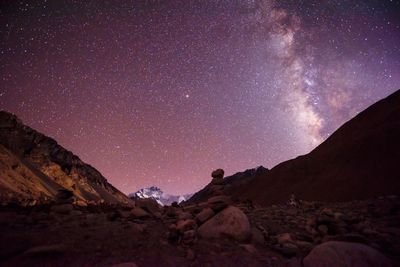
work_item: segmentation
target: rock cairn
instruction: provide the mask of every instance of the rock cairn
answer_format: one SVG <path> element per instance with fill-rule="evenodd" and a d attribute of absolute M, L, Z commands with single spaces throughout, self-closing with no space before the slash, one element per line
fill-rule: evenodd
<path fill-rule="evenodd" d="M 218 170 L 214 170 L 211 175 L 212 176 L 212 180 L 210 186 L 211 194 L 215 196 L 216 195 L 223 195 L 224 193 L 224 183 L 223 179 L 224 175 L 224 170 L 222 169 L 216 169 Z"/>
<path fill-rule="evenodd" d="M 238 208 L 234 206 L 230 197 L 224 194 L 224 170 L 218 169 L 211 173 L 212 179 L 210 187 L 212 193 L 210 198 L 207 201 L 187 206 L 180 208 L 171 206 L 165 208 L 165 215 L 171 218 L 175 218 L 169 226 L 168 238 L 170 242 L 182 247 L 186 254 L 186 258 L 190 260 L 194 260 L 196 256 L 192 248 L 199 238 L 211 239 L 215 238 L 228 237 L 232 238 L 240 242 L 248 240 L 251 235 L 250 223 L 246 215 Z"/>

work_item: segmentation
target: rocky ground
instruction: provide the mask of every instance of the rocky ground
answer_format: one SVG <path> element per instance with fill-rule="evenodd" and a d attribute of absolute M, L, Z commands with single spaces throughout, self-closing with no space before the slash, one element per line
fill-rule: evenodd
<path fill-rule="evenodd" d="M 67 193 L 60 201 L 47 204 L 30 206 L 6 205 L 1 206 L 0 219 L 0 266 L 194 266 L 303 266 L 307 267 L 324 266 L 400 266 L 400 200 L 397 196 L 384 197 L 370 200 L 339 203 L 323 203 L 299 201 L 293 198 L 285 204 L 266 207 L 254 206 L 250 201 L 235 203 L 227 196 L 221 193 L 221 179 L 213 177 L 214 194 L 207 201 L 189 205 L 160 207 L 152 199 L 137 200 L 135 204 L 130 206 L 91 205 L 81 202 L 72 203 Z"/>

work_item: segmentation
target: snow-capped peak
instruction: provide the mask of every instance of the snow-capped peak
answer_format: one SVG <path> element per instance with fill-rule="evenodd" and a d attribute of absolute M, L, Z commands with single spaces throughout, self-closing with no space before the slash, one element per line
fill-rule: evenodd
<path fill-rule="evenodd" d="M 161 189 L 155 186 L 151 186 L 151 187 L 141 189 L 136 192 L 129 195 L 129 197 L 133 199 L 142 198 L 151 198 L 157 201 L 157 203 L 161 205 L 162 206 L 166 205 L 170 205 L 174 202 L 181 203 L 182 201 L 186 201 L 188 199 L 192 196 L 192 194 L 178 195 L 180 196 L 174 195 L 172 195 L 164 193 Z"/>

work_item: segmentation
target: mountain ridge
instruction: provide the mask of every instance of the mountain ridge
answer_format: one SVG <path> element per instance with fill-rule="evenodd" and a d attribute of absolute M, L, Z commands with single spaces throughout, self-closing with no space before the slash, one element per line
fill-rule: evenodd
<path fill-rule="evenodd" d="M 263 174 L 254 176 L 246 181 L 246 186 L 235 185 L 227 181 L 223 182 L 231 188 L 223 190 L 233 198 L 248 199 L 262 205 L 268 205 L 287 201 L 293 193 L 300 199 L 319 201 L 348 201 L 378 197 L 382 195 L 394 195 L 400 192 L 400 173 L 396 167 L 400 159 L 400 89 L 385 98 L 373 104 L 342 125 L 328 138 L 324 142 L 307 154 L 282 162 Z M 204 196 L 197 199 L 191 198 L 189 202 L 203 201 Z"/>
<path fill-rule="evenodd" d="M 394 93 L 370 106 L 340 127 L 324 142 L 306 155 L 278 164 L 266 175 L 254 179 L 242 195 L 259 203 L 268 204 L 288 199 L 292 193 L 300 198 L 308 200 L 339 201 L 355 200 L 394 194 L 400 192 L 400 172 L 398 172 L 396 163 L 400 162 L 400 89 Z M 257 188 L 266 188 L 262 192 Z"/>
<path fill-rule="evenodd" d="M 54 139 L 43 134 L 23 124 L 21 120 L 15 115 L 5 111 L 0 111 L 0 141 L 2 156 L 4 159 L 8 158 L 18 166 L 21 165 L 21 169 L 29 168 L 31 172 L 25 180 L 21 179 L 14 180 L 18 184 L 12 185 L 12 180 L 8 179 L 7 185 L 4 178 L 2 181 L 2 196 L 13 195 L 12 191 L 21 197 L 21 190 L 32 195 L 37 197 L 39 193 L 34 191 L 47 186 L 52 189 L 41 191 L 44 194 L 43 199 L 54 198 L 56 190 L 65 189 L 72 191 L 77 199 L 88 201 L 103 201 L 113 203 L 127 203 L 131 200 L 108 182 L 106 178 L 102 176 L 100 172 L 90 165 L 85 163 L 78 157 L 58 144 Z M 2 175 L 5 177 L 16 172 L 11 172 L 12 166 L 2 165 Z M 35 187 L 28 179 L 32 179 L 41 185 Z"/>

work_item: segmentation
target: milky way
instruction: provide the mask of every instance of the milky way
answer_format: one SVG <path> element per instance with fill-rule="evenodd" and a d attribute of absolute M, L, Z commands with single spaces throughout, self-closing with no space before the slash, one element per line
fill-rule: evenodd
<path fill-rule="evenodd" d="M 224 0 L 194 1 L 10 1 L 1 2 L 0 25 L 0 108 L 14 113 L 30 126 L 48 135 L 98 169 L 116 187 L 127 193 L 154 184 L 171 193 L 195 192 L 209 182 L 211 170 L 223 167 L 228 175 L 261 165 L 270 168 L 283 161 L 311 151 L 343 123 L 376 101 L 400 88 L 400 1 L 379 0 L 373 1 L 254 1 Z"/>

